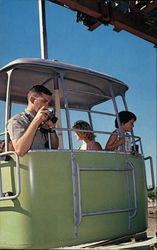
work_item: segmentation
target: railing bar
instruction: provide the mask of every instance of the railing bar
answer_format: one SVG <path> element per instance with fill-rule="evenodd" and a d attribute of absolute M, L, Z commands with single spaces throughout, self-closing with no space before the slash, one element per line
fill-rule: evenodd
<path fill-rule="evenodd" d="M 92 131 L 90 130 L 86 130 L 76 129 L 70 128 L 72 129 L 66 128 L 54 128 L 54 130 L 58 131 L 59 130 L 68 131 L 72 131 L 76 132 L 74 131 L 81 132 L 90 132 Z M 95 133 L 100 134 L 106 134 L 110 135 L 112 134 L 116 134 L 118 133 L 108 132 L 94 130 L 91 132 Z M 129 135 L 124 135 L 124 137 L 132 137 Z"/>
<path fill-rule="evenodd" d="M 141 137 L 139 141 L 140 142 L 141 154 L 144 155 L 143 148 L 141 140 Z M 135 137 L 136 139 L 136 136 Z"/>
<path fill-rule="evenodd" d="M 78 214 L 79 212 L 78 219 L 78 226 L 81 222 L 82 218 L 82 212 L 81 199 L 82 201 L 81 196 L 81 191 L 80 176 L 79 166 L 76 160 L 77 177 L 78 185 Z"/>
<path fill-rule="evenodd" d="M 84 130 L 69 128 L 54 128 L 54 130 L 59 131 L 59 130 L 68 131 L 72 131 L 76 132 L 74 131 L 83 132 L 81 131 L 86 132 L 91 132 L 91 131 L 92 130 Z M 107 135 L 114 134 L 118 134 L 116 133 L 110 132 L 100 131 L 94 130 L 92 131 L 93 133 L 104 134 L 109 134 Z M 124 135 L 124 137 L 131 137 L 131 135 Z M 134 137 L 139 138 L 140 141 L 140 137 L 136 136 Z"/>
<path fill-rule="evenodd" d="M 106 210 L 91 212 L 83 212 L 82 215 L 83 216 L 100 215 L 102 214 L 115 213 L 128 212 L 133 211 L 136 209 L 134 208 L 123 208 L 125 209 L 120 209 L 110 210 Z"/>
<path fill-rule="evenodd" d="M 8 149 L 8 135 L 6 125 L 11 114 L 11 108 L 10 110 L 11 104 L 10 95 L 11 81 L 11 77 L 13 70 L 14 69 L 10 70 L 7 73 L 8 77 L 7 82 L 6 97 L 5 113 L 5 151 L 9 150 Z"/>
<path fill-rule="evenodd" d="M 82 171 L 132 171 L 132 168 L 111 168 L 107 167 L 109 168 L 97 167 L 99 168 L 91 167 L 80 167 L 79 169 Z"/>
<path fill-rule="evenodd" d="M 154 175 L 153 164 L 153 160 L 151 156 L 146 157 L 144 159 L 145 161 L 148 160 L 150 161 L 150 171 L 151 175 L 152 187 L 150 188 L 149 189 L 147 185 L 147 190 L 150 191 L 155 189 L 155 182 Z M 146 184 L 147 182 L 147 177 L 146 179 Z"/>
<path fill-rule="evenodd" d="M 71 153 L 72 169 L 72 175 L 73 191 L 73 202 L 74 212 L 73 210 L 74 214 L 74 236 L 77 237 L 78 235 L 78 218 L 77 203 L 77 189 L 76 185 L 77 185 L 76 179 L 77 177 L 77 173 L 76 162 L 72 151 Z"/>
<path fill-rule="evenodd" d="M 1 167 L 0 170 L 0 197 L 2 197 L 3 190 L 2 187 L 2 180 Z"/>
<path fill-rule="evenodd" d="M 11 200 L 15 199 L 20 195 L 21 191 L 21 186 L 20 173 L 20 169 L 19 158 L 17 154 L 15 154 L 17 153 L 13 151 L 10 151 L 2 153 L 1 152 L 0 156 L 2 156 L 14 154 L 16 158 L 16 168 L 17 184 L 17 193 L 15 195 L 6 197 L 3 197 L 1 193 L 0 201 L 3 200 Z"/>
<path fill-rule="evenodd" d="M 0 136 L 4 135 L 6 133 L 4 132 L 0 132 Z"/>
<path fill-rule="evenodd" d="M 78 111 L 91 113 L 102 114 L 110 116 L 112 116 L 116 117 L 116 115 L 114 114 L 109 113 L 105 112 L 98 111 L 90 110 L 85 110 L 87 109 L 83 110 L 71 108 L 69 108 L 69 110 L 74 111 Z"/>
<path fill-rule="evenodd" d="M 77 129 L 61 128 L 54 128 L 55 131 L 61 131 L 59 130 L 68 131 L 75 131 L 73 132 L 77 131 L 83 131 L 81 130 Z M 97 133 L 102 134 L 100 133 L 105 134 L 109 134 L 107 135 L 114 134 L 112 132 L 108 132 L 98 131 L 93 130 L 92 132 L 95 133 Z M 90 130 L 82 130 L 84 131 L 82 132 L 90 132 L 92 131 Z"/>
<path fill-rule="evenodd" d="M 134 202 L 135 210 L 133 214 L 131 216 L 130 214 L 130 219 L 134 218 L 136 216 L 137 210 L 137 203 L 136 188 L 136 184 L 135 177 L 134 166 L 132 166 L 133 168 L 132 174 L 133 182 L 133 186 L 134 198 Z M 133 165 L 132 163 L 131 165 Z"/>
<path fill-rule="evenodd" d="M 131 202 L 130 195 L 131 197 L 130 193 L 131 192 L 130 189 L 131 191 L 130 183 L 129 172 L 125 172 L 126 183 L 127 187 L 126 192 L 127 190 L 127 196 L 128 208 L 132 207 L 131 206 Z M 129 167 L 130 166 L 128 162 L 128 156 L 126 155 L 124 155 L 124 166 Z M 130 231 L 130 224 L 131 226 L 130 221 L 130 212 L 128 215 L 128 227 Z"/>
<path fill-rule="evenodd" d="M 62 127 L 64 128 L 54 128 L 55 131 L 61 131 L 59 130 L 66 131 L 73 131 L 76 132 L 74 131 L 83 132 L 81 131 L 86 132 L 91 132 L 91 131 L 92 130 L 83 130 L 70 128 L 66 128 Z M 101 134 L 105 134 L 109 135 L 113 134 L 117 134 L 118 133 L 109 132 L 101 131 L 93 130 L 92 132 L 94 133 Z M 140 142 L 141 138 L 137 136 L 136 136 L 134 137 L 137 138 Z M 131 135 L 124 135 L 124 137 L 131 137 Z"/>

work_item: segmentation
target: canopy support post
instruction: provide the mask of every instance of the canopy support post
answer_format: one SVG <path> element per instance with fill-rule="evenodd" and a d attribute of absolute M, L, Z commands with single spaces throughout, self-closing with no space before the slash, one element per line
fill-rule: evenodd
<path fill-rule="evenodd" d="M 7 72 L 8 76 L 7 86 L 6 93 L 6 101 L 5 116 L 5 152 L 9 151 L 8 150 L 8 139 L 7 124 L 9 118 L 10 120 L 11 112 L 11 106 L 10 93 L 11 77 L 11 75 L 13 71 L 13 69 L 12 69 Z"/>

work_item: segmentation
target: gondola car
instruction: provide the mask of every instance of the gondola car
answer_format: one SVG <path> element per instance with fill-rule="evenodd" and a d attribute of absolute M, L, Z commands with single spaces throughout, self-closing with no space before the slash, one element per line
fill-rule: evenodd
<path fill-rule="evenodd" d="M 144 157 L 140 136 L 131 135 L 133 146 L 139 145 L 140 158 L 127 152 L 78 150 L 75 146 L 71 115 L 75 114 L 75 118 L 79 119 L 82 113 L 86 115 L 88 121 L 91 125 L 94 133 L 101 137 L 105 144 L 105 136 L 109 136 L 112 132 L 105 130 L 106 124 L 102 122 L 104 117 L 115 119 L 119 119 L 118 112 L 117 97 L 122 101 L 123 109 L 128 110 L 125 96 L 128 86 L 119 80 L 99 72 L 84 68 L 59 62 L 54 60 L 30 58 L 21 58 L 10 63 L 0 70 L 0 100 L 5 102 L 6 106 L 5 117 L 5 127 L 1 134 L 1 140 L 5 139 L 5 148 L 0 154 L 0 249 L 45 249 L 57 247 L 68 246 L 108 239 L 112 239 L 145 231 L 147 227 L 147 188 L 145 172 L 145 160 L 150 161 L 150 168 L 153 169 L 151 157 Z M 18 106 L 27 104 L 26 96 L 29 89 L 36 84 L 44 85 L 53 92 L 51 107 L 55 107 L 55 113 L 58 118 L 56 130 L 59 137 L 59 147 L 56 151 L 50 148 L 46 150 L 30 150 L 25 156 L 20 157 L 13 151 L 8 151 L 8 133 L 6 127 L 7 120 L 11 117 L 14 102 Z M 104 130 L 95 130 L 95 115 L 99 116 L 103 125 Z M 110 101 L 113 105 L 113 112 L 106 112 L 105 106 Z M 103 110 L 97 112 L 96 108 L 104 104 Z"/>

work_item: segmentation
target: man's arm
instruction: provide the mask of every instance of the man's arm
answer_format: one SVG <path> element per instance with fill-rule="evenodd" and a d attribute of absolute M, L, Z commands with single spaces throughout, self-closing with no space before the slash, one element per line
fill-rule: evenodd
<path fill-rule="evenodd" d="M 22 156 L 27 153 L 31 146 L 33 142 L 35 134 L 39 126 L 47 117 L 47 110 L 46 112 L 43 106 L 37 113 L 33 120 L 30 124 L 27 129 L 23 134 L 23 135 L 16 139 L 13 139 L 12 142 L 14 148 L 16 152 L 19 156 Z"/>
<path fill-rule="evenodd" d="M 124 137 L 118 138 L 118 134 L 112 134 L 109 138 L 106 144 L 105 149 L 107 151 L 112 151 L 116 149 L 120 146 L 125 143 L 125 139 Z M 115 129 L 114 133 L 117 132 Z"/>
<path fill-rule="evenodd" d="M 17 139 L 12 140 L 12 143 L 14 148 L 16 152 L 19 156 L 22 156 L 27 153 L 31 146 L 33 142 L 35 134 L 37 129 L 40 124 L 36 119 L 35 117 L 27 129 L 21 137 Z"/>

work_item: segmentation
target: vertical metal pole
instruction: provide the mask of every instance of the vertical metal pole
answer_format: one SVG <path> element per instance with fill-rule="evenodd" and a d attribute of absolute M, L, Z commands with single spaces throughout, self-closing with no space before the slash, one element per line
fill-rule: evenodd
<path fill-rule="evenodd" d="M 128 111 L 127 102 L 126 104 L 125 94 L 121 94 L 121 95 L 125 109 L 127 111 Z"/>
<path fill-rule="evenodd" d="M 51 142 L 51 136 L 49 132 L 48 135 L 48 148 L 51 149 L 52 149 Z"/>
<path fill-rule="evenodd" d="M 11 74 L 13 70 L 11 70 L 7 72 L 8 76 L 7 86 L 6 95 L 6 100 L 5 115 L 5 152 L 7 151 L 8 147 L 8 135 L 6 126 L 7 122 L 10 117 L 10 109 L 11 111 L 10 106 L 10 80 Z M 2 186 L 2 180 L 1 167 L 0 170 L 0 196 L 1 198 L 3 193 Z"/>
<path fill-rule="evenodd" d="M 41 58 L 44 59 L 48 59 L 47 37 L 46 24 L 46 19 L 45 4 L 45 0 L 38 0 L 39 17 L 40 34 L 40 38 L 41 52 Z"/>
<path fill-rule="evenodd" d="M 136 145 L 135 141 L 134 132 L 132 128 L 131 133 L 133 145 L 134 150 L 136 151 L 136 148 L 135 143 Z M 127 110 L 128 112 L 127 102 L 126 104 L 125 94 L 121 94 L 121 95 L 126 112 Z"/>
<path fill-rule="evenodd" d="M 120 119 L 119 121 L 118 109 L 114 94 L 112 87 L 111 83 L 110 85 L 109 83 L 109 88 L 111 95 L 114 107 L 117 119 L 118 126 L 120 130 L 120 135 L 123 135 L 121 125 Z"/>
<path fill-rule="evenodd" d="M 72 134 L 72 132 L 68 129 L 71 129 L 70 114 L 69 115 L 68 101 L 67 94 L 64 84 L 64 73 L 60 73 L 61 84 L 62 86 L 63 96 L 65 108 L 65 112 L 67 121 L 68 134 L 69 144 L 69 149 L 72 150 L 73 150 Z"/>
<path fill-rule="evenodd" d="M 57 75 L 54 79 L 54 86 L 55 102 L 55 106 L 56 116 L 58 117 L 57 126 L 58 128 L 62 128 L 61 113 L 60 97 L 59 86 L 58 81 L 58 77 Z M 59 145 L 59 149 L 63 149 L 64 148 L 63 143 L 63 134 L 62 130 L 58 130 Z"/>
<path fill-rule="evenodd" d="M 131 205 L 131 194 L 130 185 L 130 181 L 129 172 L 124 173 L 126 174 L 127 186 L 128 191 L 127 189 L 128 195 L 128 206 L 130 209 Z M 121 94 L 121 95 L 126 112 L 127 110 L 128 112 L 127 102 L 126 104 L 125 94 Z M 126 154 L 125 159 L 125 164 L 126 166 L 130 163 L 128 163 L 128 158 Z M 130 212 L 129 215 L 129 230 L 131 227 L 131 221 L 130 216 L 131 218 Z"/>
<path fill-rule="evenodd" d="M 10 98 L 10 83 L 11 75 L 13 70 L 11 70 L 7 72 L 8 76 L 7 86 L 6 95 L 6 100 L 5 115 L 5 153 L 8 149 L 8 135 L 6 126 L 9 118 L 10 118 L 11 109 Z"/>
<path fill-rule="evenodd" d="M 2 180 L 1 167 L 0 168 L 0 196 L 1 198 L 3 193 L 2 184 Z"/>
<path fill-rule="evenodd" d="M 91 114 L 92 113 L 88 112 L 88 116 L 90 125 L 93 130 L 93 126 Z"/>

